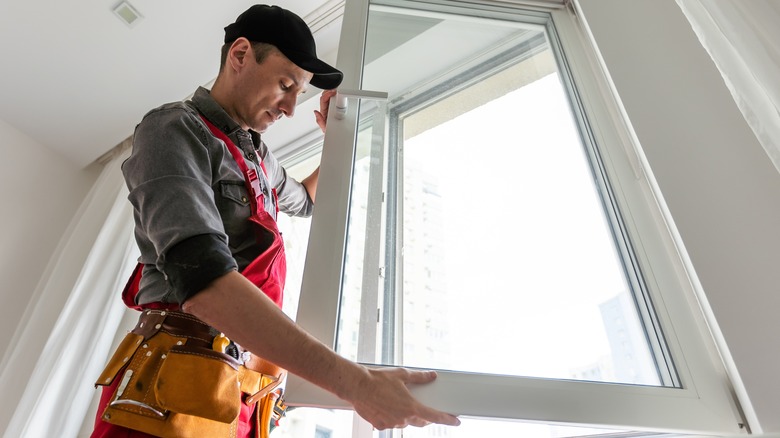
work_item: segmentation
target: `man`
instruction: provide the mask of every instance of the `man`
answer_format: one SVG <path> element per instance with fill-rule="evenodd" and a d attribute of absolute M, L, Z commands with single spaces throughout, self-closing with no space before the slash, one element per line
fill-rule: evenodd
<path fill-rule="evenodd" d="M 379 429 L 436 423 L 458 425 L 458 418 L 422 405 L 411 396 L 405 384 L 432 382 L 436 373 L 401 369 L 372 370 L 344 359 L 299 328 L 280 309 L 285 270 L 283 246 L 274 220 L 279 209 L 293 215 L 311 215 L 317 185 L 318 170 L 300 183 L 287 176 L 259 136 L 281 117 L 293 117 L 297 96 L 311 84 L 325 90 L 320 99 L 320 110 L 315 112 L 316 123 L 325 131 L 329 102 L 342 78 L 342 73 L 317 58 L 313 36 L 301 18 L 279 7 L 254 5 L 227 27 L 220 70 L 211 92 L 200 87 L 190 101 L 165 105 L 148 113 L 136 129 L 132 156 L 122 165 L 136 221 L 136 239 L 141 250 L 140 265 L 122 296 L 129 306 L 144 310 L 138 324 L 117 350 L 97 383 L 105 386 L 93 436 L 207 436 L 225 431 L 229 436 L 265 436 L 280 367 L 309 380 L 352 404 L 358 414 Z"/>

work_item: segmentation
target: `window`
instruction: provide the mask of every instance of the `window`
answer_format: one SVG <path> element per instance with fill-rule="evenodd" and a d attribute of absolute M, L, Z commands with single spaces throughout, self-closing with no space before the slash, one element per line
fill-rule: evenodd
<path fill-rule="evenodd" d="M 467 416 L 577 424 L 623 430 L 692 433 L 729 433 L 738 431 L 740 419 L 667 232 L 642 172 L 626 155 L 623 136 L 591 67 L 588 49 L 569 10 L 524 9 L 515 2 L 431 2 L 354 0 L 347 2 L 338 65 L 346 72 L 345 95 L 361 95 L 360 88 L 388 94 L 368 93 L 370 99 L 348 98 L 348 110 L 340 119 L 331 114 L 322 157 L 322 168 L 297 321 L 344 356 L 375 366 L 398 365 L 439 369 L 438 381 L 414 389 L 418 398 L 440 409 Z M 291 376 L 287 396 L 292 403 L 343 408 L 342 402 Z M 462 436 L 428 428 L 416 436 Z"/>
<path fill-rule="evenodd" d="M 332 434 L 332 431 L 323 428 L 317 427 L 315 430 L 314 438 L 331 438 Z"/>
<path fill-rule="evenodd" d="M 422 429 L 410 428 L 404 431 L 404 437 L 432 438 L 436 437 L 459 438 L 518 436 L 555 437 L 559 438 L 593 436 L 609 433 L 611 437 L 629 437 L 641 435 L 633 433 L 618 434 L 613 430 L 545 424 L 536 424 L 514 421 L 502 421 L 491 419 L 464 418 L 461 426 L 457 428 L 436 425 L 432 425 Z M 344 438 L 361 436 L 354 430 L 352 413 L 348 411 L 310 408 L 297 408 L 289 411 L 274 434 L 282 438 L 291 438 L 321 434 L 331 434 L 335 438 Z M 280 214 L 279 225 L 284 234 L 289 267 L 284 306 L 284 311 L 294 318 L 297 305 L 303 264 L 305 259 L 310 222 L 310 218 L 293 218 Z M 296 154 L 283 153 L 279 157 L 290 175 L 300 180 L 310 174 L 321 158 L 321 143 L 315 142 L 302 146 Z M 358 343 L 360 327 L 356 322 L 350 326 L 349 335 L 342 333 L 339 337 L 339 351 L 352 351 L 354 356 Z M 600 380 L 599 367 L 590 367 L 574 377 L 584 380 Z M 432 338 L 446 342 L 447 332 L 439 329 L 430 329 Z M 414 333 L 415 318 L 406 317 L 404 324 L 406 333 Z M 416 351 L 418 343 L 405 341 L 403 348 L 406 354 Z M 368 160 L 364 159 L 360 174 L 364 178 L 368 177 L 368 169 L 365 165 Z M 425 267 L 425 279 L 435 278 L 432 269 Z M 383 434 L 373 431 L 375 437 L 388 437 L 393 432 L 387 431 Z M 618 310 L 604 313 L 611 315 L 622 313 Z M 644 437 L 661 436 L 656 434 L 640 434 Z M 619 317 L 613 323 L 618 326 L 622 324 Z M 349 253 L 345 257 L 345 263 L 349 265 Z M 620 306 L 614 299 L 610 304 L 614 306 Z M 360 295 L 359 286 L 354 293 Z M 361 183 L 355 183 L 355 187 L 361 187 Z"/>
<path fill-rule="evenodd" d="M 388 103 L 388 140 L 372 149 L 371 122 L 359 133 L 348 228 L 337 350 L 357 360 L 357 344 L 342 343 L 360 329 L 360 301 L 369 293 L 381 295 L 379 334 L 381 357 L 361 358 L 375 363 L 524 376 L 675 386 L 674 375 L 664 357 L 654 358 L 650 351 L 664 351 L 662 334 L 642 331 L 633 296 L 643 295 L 639 273 L 626 269 L 631 260 L 621 262 L 614 237 L 621 235 L 619 223 L 610 224 L 603 210 L 612 203 L 594 182 L 594 171 L 578 134 L 544 31 L 474 23 L 472 32 L 503 43 L 498 51 L 474 59 L 473 53 L 456 51 L 457 61 L 447 64 L 447 73 L 435 81 L 428 74 L 416 80 L 425 84 Z M 440 29 L 425 28 L 458 46 L 474 38 L 459 20 L 432 19 Z M 372 19 L 396 27 L 400 16 L 382 12 Z M 630 322 L 630 333 L 609 323 L 615 314 Z M 415 44 L 396 57 L 411 57 L 430 48 Z M 383 215 L 384 230 L 375 230 L 366 225 Z M 372 256 L 364 250 L 371 246 L 385 250 Z M 501 339 L 500 333 L 513 333 L 511 345 Z M 368 34 L 367 53 L 378 44 Z M 366 71 L 363 82 L 381 82 Z M 392 87 L 392 83 L 376 83 L 378 89 Z M 384 193 L 384 202 L 370 199 Z M 652 349 L 647 339 L 659 341 Z M 369 259 L 380 260 L 376 269 Z"/>

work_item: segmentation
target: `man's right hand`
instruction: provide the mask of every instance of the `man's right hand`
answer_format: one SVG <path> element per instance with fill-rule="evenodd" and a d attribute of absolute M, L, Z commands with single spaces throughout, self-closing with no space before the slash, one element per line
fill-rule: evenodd
<path fill-rule="evenodd" d="M 422 427 L 434 423 L 456 426 L 460 424 L 460 420 L 455 416 L 436 410 L 425 405 L 416 400 L 409 391 L 408 384 L 424 384 L 432 382 L 437 376 L 434 371 L 420 371 L 401 368 L 368 369 L 365 378 L 357 382 L 354 386 L 352 395 L 348 395 L 345 399 L 351 403 L 359 415 L 379 430 L 412 426 Z"/>

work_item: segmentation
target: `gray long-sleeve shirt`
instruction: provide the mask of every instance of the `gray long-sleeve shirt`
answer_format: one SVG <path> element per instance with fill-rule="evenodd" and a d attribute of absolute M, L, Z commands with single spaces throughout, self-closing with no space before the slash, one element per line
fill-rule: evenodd
<path fill-rule="evenodd" d="M 200 113 L 226 134 L 243 153 L 248 166 L 257 171 L 264 196 L 264 208 L 273 216 L 277 215 L 270 188 L 277 190 L 280 211 L 295 216 L 309 216 L 314 206 L 303 185 L 288 176 L 256 132 L 243 130 L 213 99 L 205 88 L 199 88 L 190 101 L 166 104 L 147 113 L 135 130 L 132 155 L 123 163 L 122 170 L 130 193 L 129 199 L 134 208 L 135 235 L 141 254 L 139 261 L 145 265 L 137 299 L 138 304 L 160 301 L 181 303 L 199 291 L 212 280 L 234 269 L 242 270 L 271 243 L 258 240 L 249 222 L 250 204 L 242 173 L 224 143 L 213 136 L 201 118 Z M 267 178 L 259 167 L 261 159 L 267 172 Z"/>

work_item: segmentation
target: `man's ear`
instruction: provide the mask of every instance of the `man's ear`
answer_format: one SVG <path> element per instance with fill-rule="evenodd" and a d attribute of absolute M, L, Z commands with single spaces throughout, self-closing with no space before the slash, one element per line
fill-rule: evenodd
<path fill-rule="evenodd" d="M 240 71 L 246 64 L 254 55 L 252 49 L 251 43 L 245 37 L 241 37 L 234 41 L 229 49 L 226 62 L 236 71 Z"/>

